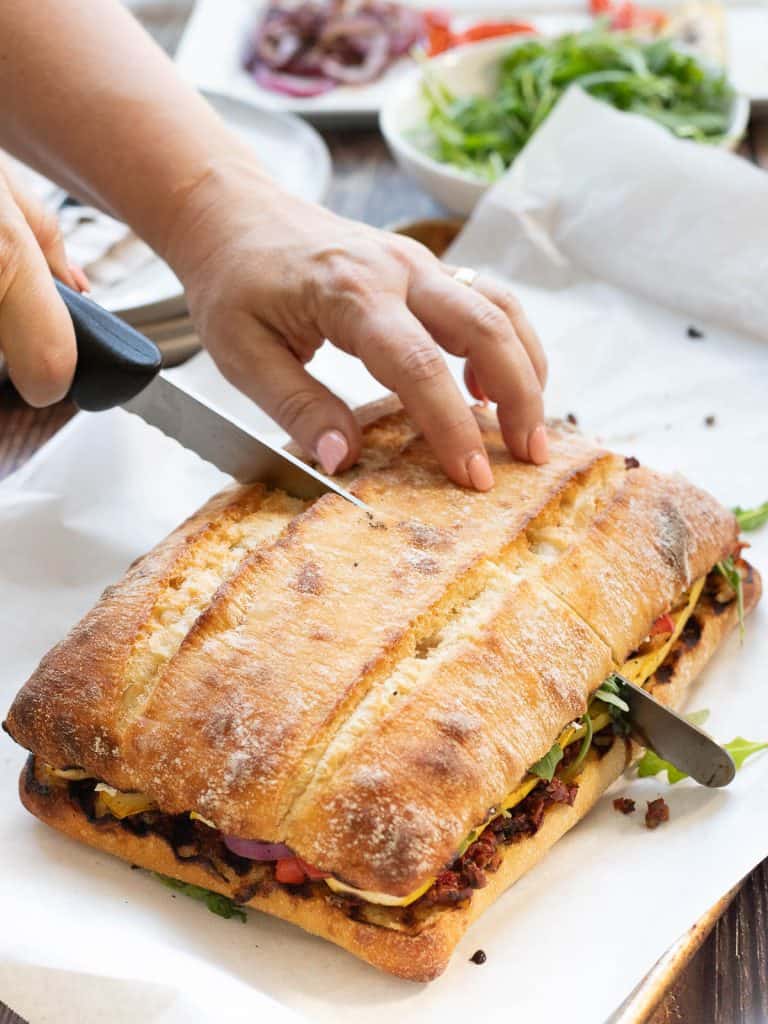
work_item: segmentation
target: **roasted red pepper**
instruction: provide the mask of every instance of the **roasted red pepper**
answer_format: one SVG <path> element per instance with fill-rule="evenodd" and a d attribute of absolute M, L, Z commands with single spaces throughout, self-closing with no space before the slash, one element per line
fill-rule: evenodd
<path fill-rule="evenodd" d="M 467 29 L 456 37 L 457 41 L 454 45 L 522 33 L 533 32 L 533 26 L 525 22 L 513 22 L 482 22 Z"/>
<path fill-rule="evenodd" d="M 284 884 L 297 885 L 304 883 L 308 879 L 312 881 L 319 880 L 329 877 L 327 873 L 322 872 L 297 857 L 279 859 L 275 864 L 275 877 L 277 881 Z"/>
<path fill-rule="evenodd" d="M 674 631 L 675 623 L 674 619 L 668 614 L 664 614 L 655 621 L 650 631 L 650 636 L 655 636 L 660 634 L 671 633 Z"/>
<path fill-rule="evenodd" d="M 425 12 L 425 20 L 428 36 L 427 52 L 430 57 L 435 56 L 457 46 L 477 41 L 535 31 L 531 25 L 524 22 L 508 21 L 504 22 L 494 21 L 480 22 L 463 31 L 457 32 L 452 29 L 450 16 L 443 11 L 434 10 Z"/>
<path fill-rule="evenodd" d="M 298 885 L 303 883 L 306 879 L 306 874 L 299 859 L 294 857 L 278 860 L 275 865 L 275 878 L 279 883 Z"/>

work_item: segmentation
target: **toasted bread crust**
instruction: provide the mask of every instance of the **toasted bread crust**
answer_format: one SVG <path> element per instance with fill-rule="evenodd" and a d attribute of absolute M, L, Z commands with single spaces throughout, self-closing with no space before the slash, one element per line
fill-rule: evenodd
<path fill-rule="evenodd" d="M 474 891 L 471 900 L 461 906 L 439 909 L 419 932 L 404 932 L 355 921 L 332 902 L 319 897 L 301 897 L 280 886 L 250 899 L 247 905 L 296 924 L 336 944 L 378 968 L 419 983 L 432 980 L 444 970 L 458 941 L 473 921 L 511 885 L 535 865 L 564 833 L 582 818 L 640 749 L 619 739 L 601 761 L 591 755 L 579 779 L 579 789 L 573 806 L 557 805 L 550 807 L 537 834 L 514 845 L 504 847 L 501 867 L 489 877 L 487 887 Z M 26 769 L 20 778 L 20 793 L 23 804 L 41 820 L 78 840 L 145 868 L 234 897 L 237 890 L 195 863 L 179 861 L 166 841 L 154 834 L 138 838 L 114 823 L 107 825 L 90 822 L 63 789 L 45 792 L 31 784 Z M 693 682 L 738 618 L 733 603 L 719 616 L 710 606 L 696 611 L 700 631 L 694 647 L 679 640 L 672 658 L 673 672 L 664 683 L 654 682 L 651 687 L 654 696 L 671 706 L 682 706 Z M 755 606 L 760 594 L 760 578 L 754 570 L 745 591 L 746 611 Z"/>
<path fill-rule="evenodd" d="M 381 416 L 366 429 L 363 465 L 347 482 L 377 512 L 373 518 L 331 494 L 303 510 L 284 496 L 239 488 L 217 498 L 133 568 L 41 665 L 13 705 L 6 726 L 18 741 L 56 767 L 78 765 L 117 788 L 147 793 L 169 814 L 195 810 L 230 835 L 288 842 L 302 858 L 359 888 L 405 895 L 442 867 L 464 837 L 547 750 L 564 725 L 585 710 L 590 695 L 686 586 L 732 550 L 738 533 L 734 517 L 691 484 L 634 467 L 565 430 L 550 431 L 551 461 L 543 468 L 511 462 L 495 421 L 477 411 L 497 483 L 489 494 L 470 493 L 447 482 L 427 445 L 400 412 Z"/>

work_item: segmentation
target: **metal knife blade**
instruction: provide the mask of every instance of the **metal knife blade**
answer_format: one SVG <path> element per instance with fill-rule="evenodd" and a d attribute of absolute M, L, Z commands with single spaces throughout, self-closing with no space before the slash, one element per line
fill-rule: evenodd
<path fill-rule="evenodd" d="M 621 698 L 629 705 L 629 720 L 642 743 L 655 751 L 658 755 L 689 775 L 702 785 L 713 788 L 727 786 L 735 776 L 735 764 L 729 753 L 707 734 L 684 718 L 660 703 L 650 694 L 616 673 Z"/>
<path fill-rule="evenodd" d="M 162 371 L 144 389 L 123 404 L 123 408 L 137 415 L 223 471 L 243 483 L 259 482 L 281 489 L 298 498 L 313 499 L 329 492 L 337 494 L 368 512 L 368 507 L 352 494 L 283 449 L 268 442 L 226 414 L 217 410 L 205 401 L 175 384 Z"/>
<path fill-rule="evenodd" d="M 205 401 L 181 388 L 160 371 L 162 356 L 155 343 L 89 298 L 56 281 L 56 288 L 72 319 L 78 350 L 77 365 L 69 396 L 79 408 L 89 411 L 99 411 L 121 405 L 241 482 L 261 482 L 282 489 L 298 498 L 313 499 L 331 491 L 370 513 L 366 505 L 333 481 L 281 448 L 272 444 Z"/>

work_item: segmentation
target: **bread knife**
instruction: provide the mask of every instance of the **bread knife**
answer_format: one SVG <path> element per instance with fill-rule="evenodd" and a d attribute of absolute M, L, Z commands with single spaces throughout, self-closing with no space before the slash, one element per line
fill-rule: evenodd
<path fill-rule="evenodd" d="M 96 412 L 120 406 L 139 417 L 242 483 L 260 482 L 302 499 L 313 499 L 330 492 L 338 495 L 368 512 L 368 507 L 348 491 L 282 448 L 271 443 L 224 412 L 176 384 L 161 370 L 162 358 L 159 348 L 152 341 L 87 297 L 56 281 L 56 287 L 72 319 L 77 345 L 77 366 L 68 397 L 82 410 Z"/>
<path fill-rule="evenodd" d="M 736 769 L 731 755 L 705 732 L 655 699 L 652 695 L 619 674 L 613 674 L 619 685 L 619 694 L 629 707 L 629 720 L 632 731 L 640 742 L 702 785 L 713 788 L 727 786 L 734 778 Z"/>

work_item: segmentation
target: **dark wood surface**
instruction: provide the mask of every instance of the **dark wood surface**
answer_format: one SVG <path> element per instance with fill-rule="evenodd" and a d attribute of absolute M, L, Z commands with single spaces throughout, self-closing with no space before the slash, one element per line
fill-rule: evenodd
<path fill-rule="evenodd" d="M 649 1024 L 768 1024 L 768 859 L 750 875 L 697 954 L 666 995 Z M 336 131 L 325 134 L 334 160 L 334 179 L 327 203 L 338 212 L 382 227 L 410 220 L 445 215 L 444 210 L 404 176 L 392 162 L 377 132 Z M 0 479 L 19 467 L 75 413 L 67 402 L 42 411 L 26 408 L 8 383 L 0 387 Z M 768 170 L 768 119 L 752 125 L 740 154 Z M 0 1024 L 24 1024 L 23 1020 L 0 1003 Z M 631 899 L 622 896 L 620 911 L 631 922 Z"/>

